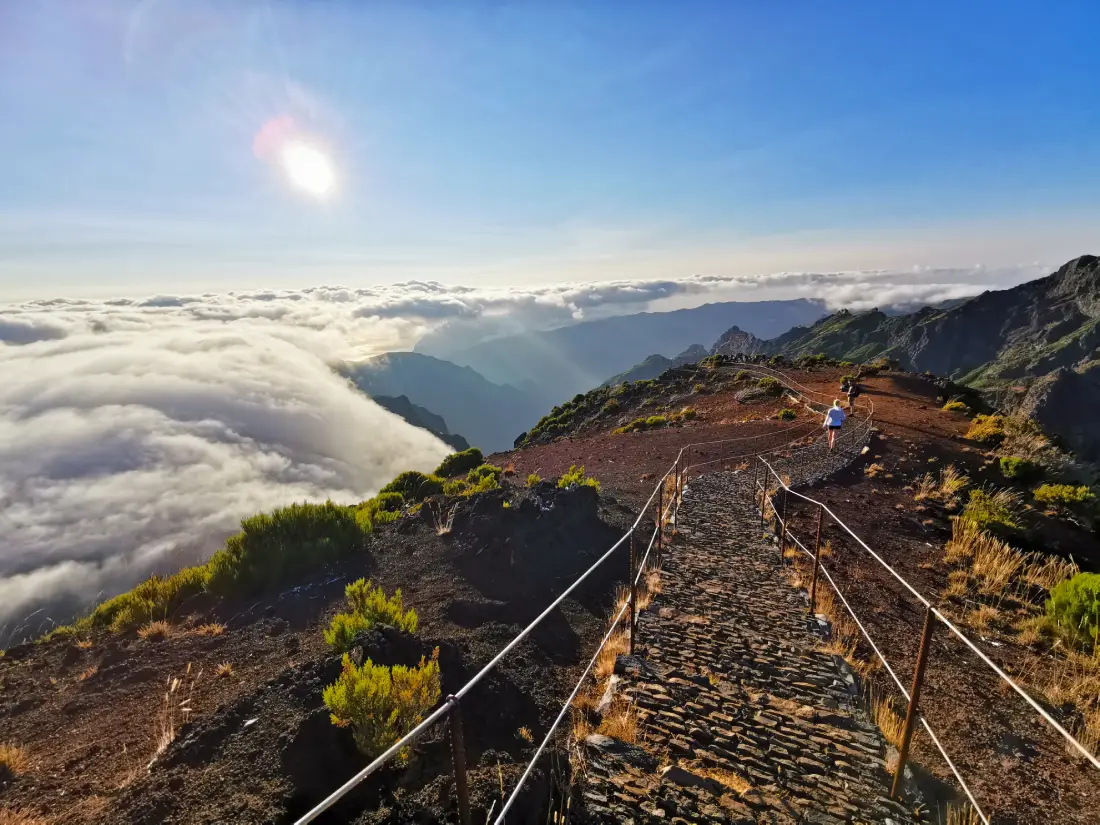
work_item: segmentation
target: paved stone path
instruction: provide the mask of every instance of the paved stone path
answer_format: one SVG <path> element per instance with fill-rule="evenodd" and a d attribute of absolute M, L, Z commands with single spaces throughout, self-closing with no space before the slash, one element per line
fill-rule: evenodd
<path fill-rule="evenodd" d="M 602 737 L 588 737 L 584 808 L 594 821 L 634 823 L 912 823 L 907 808 L 887 798 L 886 744 L 860 707 L 855 680 L 841 659 L 821 651 L 822 633 L 808 615 L 807 597 L 787 582 L 777 547 L 766 538 L 749 501 L 750 474 L 716 473 L 692 481 L 678 516 L 678 537 L 663 561 L 662 591 L 640 616 L 636 659 L 620 659 L 621 689 L 639 711 L 642 749 Z"/>

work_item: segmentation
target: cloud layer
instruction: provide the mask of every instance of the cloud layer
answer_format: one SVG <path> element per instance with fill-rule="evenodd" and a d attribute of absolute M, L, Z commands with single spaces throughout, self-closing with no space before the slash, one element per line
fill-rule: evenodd
<path fill-rule="evenodd" d="M 423 281 L 360 290 L 336 287 L 96 301 L 59 298 L 0 308 L 0 635 L 0 645 L 14 633 L 37 633 L 46 614 L 21 621 L 39 607 L 76 609 L 135 583 L 152 571 L 170 569 L 212 550 L 249 514 L 298 500 L 361 500 L 403 469 L 432 467 L 447 450 L 440 442 L 375 405 L 334 374 L 332 365 L 433 339 L 435 348 L 456 347 L 522 328 L 550 328 L 590 318 L 717 300 L 810 297 L 834 307 L 912 305 L 968 295 L 1046 274 L 1050 267 L 1031 266 L 993 272 L 978 268 L 897 272 L 785 273 L 746 278 L 707 276 L 507 289 L 454 287 Z"/>

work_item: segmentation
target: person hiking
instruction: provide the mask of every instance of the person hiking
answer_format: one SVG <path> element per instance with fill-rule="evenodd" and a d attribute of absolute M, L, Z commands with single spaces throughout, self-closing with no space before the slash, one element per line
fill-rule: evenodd
<path fill-rule="evenodd" d="M 853 380 L 849 385 L 847 389 L 848 407 L 849 411 L 853 411 L 855 400 L 861 393 L 861 389 L 859 383 Z"/>
<path fill-rule="evenodd" d="M 826 413 L 823 425 L 828 431 L 829 437 L 829 449 L 833 450 L 836 436 L 846 419 L 847 415 L 841 407 L 839 400 L 835 400 L 833 405 Z"/>

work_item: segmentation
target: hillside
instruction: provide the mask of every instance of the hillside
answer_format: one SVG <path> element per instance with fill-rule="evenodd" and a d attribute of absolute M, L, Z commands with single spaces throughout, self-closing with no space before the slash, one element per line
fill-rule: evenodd
<path fill-rule="evenodd" d="M 426 408 L 412 403 L 406 395 L 395 396 L 375 395 L 371 399 L 389 411 L 403 418 L 406 422 L 426 430 L 439 438 L 455 450 L 460 451 L 468 449 L 470 445 L 462 435 L 450 433 L 443 417 L 435 414 Z"/>
<path fill-rule="evenodd" d="M 412 404 L 427 408 L 440 416 L 469 442 L 488 451 L 501 449 L 511 445 L 516 435 L 537 420 L 548 405 L 545 399 L 508 385 L 493 384 L 473 369 L 414 352 L 393 352 L 344 366 L 341 371 L 358 387 L 369 395 L 406 396 Z"/>
<path fill-rule="evenodd" d="M 429 341 L 417 345 L 416 350 L 471 367 L 490 380 L 522 387 L 532 380 L 554 402 L 594 388 L 612 376 L 632 368 L 653 353 L 679 353 L 700 342 L 711 342 L 732 325 L 738 325 L 766 338 L 777 335 L 796 325 L 810 323 L 825 314 L 822 305 L 802 299 L 785 301 L 711 303 L 696 308 L 656 313 L 642 313 L 590 321 L 548 331 L 532 332 L 492 339 L 468 348 L 454 350 Z"/>
<path fill-rule="evenodd" d="M 602 387 L 611 387 L 624 383 L 655 378 L 668 369 L 697 362 L 709 354 L 708 350 L 703 346 L 698 344 L 694 344 L 686 350 L 673 358 L 667 358 L 659 354 L 650 355 L 643 361 L 630 369 L 616 375 L 601 384 Z"/>

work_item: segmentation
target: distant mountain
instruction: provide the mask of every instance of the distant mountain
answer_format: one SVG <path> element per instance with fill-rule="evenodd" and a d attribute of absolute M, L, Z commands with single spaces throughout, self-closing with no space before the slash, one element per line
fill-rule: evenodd
<path fill-rule="evenodd" d="M 412 425 L 426 430 L 436 436 L 457 451 L 466 450 L 470 445 L 463 436 L 449 432 L 445 420 L 424 407 L 413 404 L 407 396 L 403 395 L 398 396 L 372 395 L 371 399 L 389 411 L 399 416 Z"/>
<path fill-rule="evenodd" d="M 511 386 L 494 384 L 472 369 L 415 352 L 393 352 L 344 366 L 341 371 L 369 396 L 406 396 L 412 404 L 424 407 L 439 415 L 474 445 L 488 452 L 511 448 L 515 437 L 532 425 L 552 403 L 546 397 L 523 392 Z"/>
<path fill-rule="evenodd" d="M 800 299 L 784 301 L 714 303 L 690 309 L 656 313 L 641 313 L 585 322 L 548 331 L 533 332 L 496 338 L 462 350 L 448 351 L 431 345 L 433 355 L 471 367 L 492 381 L 523 387 L 526 382 L 535 382 L 542 393 L 556 403 L 597 386 L 611 376 L 630 369 L 652 353 L 677 353 L 700 341 L 712 341 L 733 324 L 764 337 L 775 336 L 795 325 L 809 323 L 826 314 L 822 304 Z"/>
<path fill-rule="evenodd" d="M 641 363 L 624 372 L 612 377 L 599 386 L 603 387 L 612 387 L 622 383 L 655 378 L 667 370 L 676 367 L 697 362 L 708 355 L 709 351 L 701 345 L 694 344 L 675 358 L 670 359 L 658 354 L 650 355 Z"/>
<path fill-rule="evenodd" d="M 1070 410 L 1053 410 L 1073 397 L 1100 399 L 1100 257 L 1083 256 L 1069 262 L 1050 275 L 1006 290 L 986 292 L 946 309 L 928 307 L 907 315 L 891 316 L 877 310 L 856 314 L 842 311 L 769 340 L 761 340 L 738 329 L 727 330 L 714 350 L 729 355 L 757 353 L 793 356 L 818 353 L 860 362 L 882 355 L 895 359 L 907 370 L 935 372 L 991 393 L 1003 406 L 1024 408 L 1083 454 L 1100 455 L 1100 418 L 1094 410 L 1075 403 Z"/>

